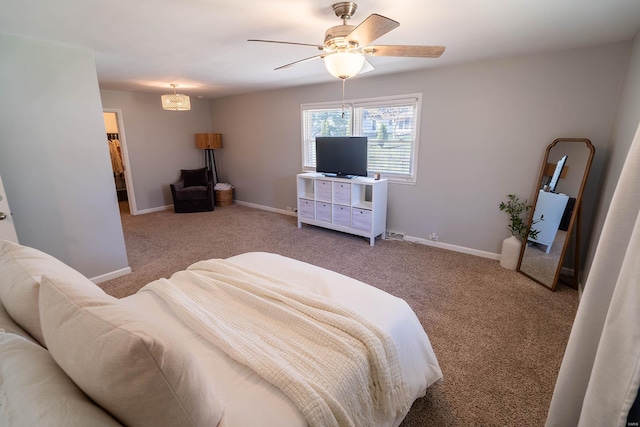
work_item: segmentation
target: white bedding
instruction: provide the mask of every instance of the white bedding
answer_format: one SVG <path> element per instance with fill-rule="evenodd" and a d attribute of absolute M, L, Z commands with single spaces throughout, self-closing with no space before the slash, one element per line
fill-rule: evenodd
<path fill-rule="evenodd" d="M 292 279 L 302 287 L 318 294 L 338 301 L 364 317 L 391 335 L 397 347 L 402 371 L 410 395 L 414 398 L 422 397 L 428 387 L 442 378 L 442 374 L 428 338 L 414 313 L 404 301 L 363 283 L 324 269 L 277 255 L 266 253 L 248 253 L 229 258 L 229 261 L 285 281 Z M 178 345 L 183 346 L 201 361 L 207 378 L 214 384 L 219 398 L 225 405 L 224 420 L 228 426 L 307 426 L 305 419 L 292 402 L 279 390 L 261 378 L 250 369 L 236 362 L 182 323 L 170 310 L 164 301 L 150 292 L 141 292 L 120 300 L 162 326 Z M 379 426 L 398 426 L 405 414 L 401 414 L 396 419 L 380 422 Z"/>

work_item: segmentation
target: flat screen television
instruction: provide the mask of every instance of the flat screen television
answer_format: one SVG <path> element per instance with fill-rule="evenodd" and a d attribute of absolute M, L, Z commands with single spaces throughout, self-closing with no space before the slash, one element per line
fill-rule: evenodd
<path fill-rule="evenodd" d="M 326 176 L 332 176 L 344 178 L 353 178 L 359 176 L 367 177 L 367 149 L 368 137 L 316 137 L 316 171 L 322 173 Z"/>
<path fill-rule="evenodd" d="M 567 154 L 558 161 L 553 175 L 550 179 L 548 184 L 549 186 L 549 191 L 554 192 L 556 191 L 556 188 L 562 172 L 568 158 Z"/>

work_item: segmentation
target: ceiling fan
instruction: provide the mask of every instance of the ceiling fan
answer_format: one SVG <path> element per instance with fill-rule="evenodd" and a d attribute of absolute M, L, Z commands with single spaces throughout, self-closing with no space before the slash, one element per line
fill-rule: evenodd
<path fill-rule="evenodd" d="M 438 58 L 445 50 L 444 46 L 388 45 L 370 45 L 373 41 L 401 25 L 395 20 L 373 13 L 357 26 L 348 25 L 347 21 L 354 15 L 357 9 L 357 4 L 353 2 L 340 2 L 332 5 L 335 15 L 343 21 L 342 25 L 332 27 L 325 31 L 324 43 L 320 45 L 303 43 L 254 39 L 247 41 L 309 46 L 317 48 L 322 53 L 309 57 L 275 68 L 277 70 L 288 68 L 299 63 L 320 58 L 324 59 L 325 65 L 330 73 L 343 81 L 358 74 L 363 70 L 369 71 L 374 68 L 366 61 L 365 56 L 415 57 L 430 58 Z"/>

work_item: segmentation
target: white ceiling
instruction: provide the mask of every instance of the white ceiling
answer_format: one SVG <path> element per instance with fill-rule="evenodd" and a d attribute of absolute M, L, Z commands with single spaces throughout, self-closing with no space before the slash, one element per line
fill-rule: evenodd
<path fill-rule="evenodd" d="M 211 98 L 266 89 L 332 81 L 321 60 L 310 61 L 276 72 L 273 68 L 319 53 L 312 47 L 246 42 L 252 38 L 322 44 L 325 29 L 342 23 L 331 10 L 332 0 L 110 0 L 0 0 L 0 32 L 9 33 L 86 47 L 94 51 L 100 87 L 106 89 L 159 93 L 166 93 L 170 83 L 179 84 L 179 92 Z M 356 78 L 451 64 L 593 45 L 631 39 L 640 28 L 640 0 L 359 0 L 357 12 L 349 24 L 356 25 L 374 12 L 401 22 L 399 27 L 377 40 L 377 44 L 445 45 L 447 49 L 440 59 L 368 58 L 375 70 Z"/>

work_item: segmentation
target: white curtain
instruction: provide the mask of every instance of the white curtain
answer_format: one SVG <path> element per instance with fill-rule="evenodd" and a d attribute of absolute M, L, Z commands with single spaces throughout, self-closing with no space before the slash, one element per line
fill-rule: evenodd
<path fill-rule="evenodd" d="M 622 170 L 605 222 L 567 346 L 555 388 L 546 424 L 548 427 L 599 426 L 626 426 L 627 414 L 636 397 L 640 379 L 640 135 L 639 127 Z"/>

